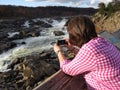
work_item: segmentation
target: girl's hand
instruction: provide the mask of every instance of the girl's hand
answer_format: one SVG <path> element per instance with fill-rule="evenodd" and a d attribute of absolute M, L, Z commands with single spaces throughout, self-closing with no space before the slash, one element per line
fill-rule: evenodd
<path fill-rule="evenodd" d="M 56 42 L 54 45 L 54 51 L 56 52 L 62 49 L 61 48 L 59 45 L 58 46 Z"/>
<path fill-rule="evenodd" d="M 73 46 L 70 44 L 69 39 L 64 39 L 69 43 L 65 45 L 69 50 L 73 50 Z"/>

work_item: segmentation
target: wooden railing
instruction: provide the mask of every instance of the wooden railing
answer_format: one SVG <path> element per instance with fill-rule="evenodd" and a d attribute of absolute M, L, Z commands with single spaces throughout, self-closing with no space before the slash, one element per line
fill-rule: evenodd
<path fill-rule="evenodd" d="M 86 86 L 85 81 L 82 75 L 74 76 L 74 77 L 67 75 L 60 70 L 59 71 L 47 79 L 41 84 L 39 85 L 34 89 L 32 90 L 86 90 Z"/>

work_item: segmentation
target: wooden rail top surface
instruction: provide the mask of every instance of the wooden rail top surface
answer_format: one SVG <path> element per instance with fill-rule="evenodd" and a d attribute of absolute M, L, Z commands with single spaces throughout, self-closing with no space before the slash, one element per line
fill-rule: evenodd
<path fill-rule="evenodd" d="M 82 75 L 74 76 L 74 77 L 67 75 L 60 70 L 59 71 L 47 79 L 42 83 L 39 85 L 34 89 L 32 90 L 86 90 L 85 87 L 86 89 L 85 82 L 85 81 Z"/>

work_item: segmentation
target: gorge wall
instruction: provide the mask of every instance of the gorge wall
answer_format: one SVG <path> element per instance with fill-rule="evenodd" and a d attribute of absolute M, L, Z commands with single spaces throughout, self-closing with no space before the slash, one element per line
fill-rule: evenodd
<path fill-rule="evenodd" d="M 93 22 L 95 23 L 97 28 L 100 28 L 96 31 L 99 32 L 103 30 L 106 30 L 111 33 L 113 33 L 119 30 L 120 30 L 120 11 L 118 11 L 109 16 L 105 15 L 100 15 L 102 14 L 96 13 L 92 18 Z"/>

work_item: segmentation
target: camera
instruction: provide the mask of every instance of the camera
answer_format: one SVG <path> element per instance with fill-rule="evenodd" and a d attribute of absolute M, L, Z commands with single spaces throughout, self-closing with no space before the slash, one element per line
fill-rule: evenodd
<path fill-rule="evenodd" d="M 68 44 L 67 41 L 63 40 L 57 40 L 57 45 L 63 45 Z"/>

